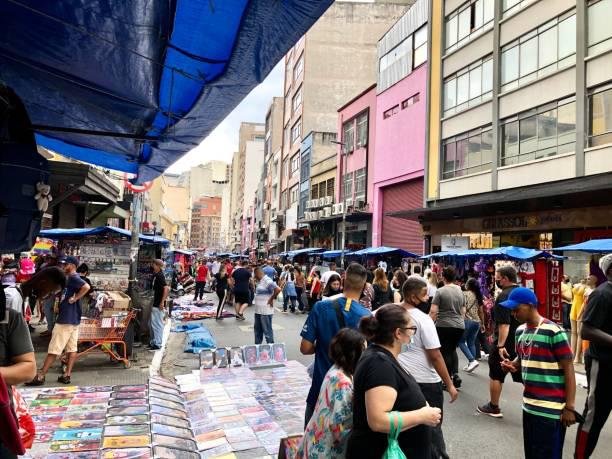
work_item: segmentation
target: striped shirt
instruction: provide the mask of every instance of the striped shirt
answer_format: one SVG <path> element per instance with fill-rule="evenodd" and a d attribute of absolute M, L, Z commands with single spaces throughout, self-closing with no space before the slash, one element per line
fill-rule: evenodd
<path fill-rule="evenodd" d="M 561 360 L 572 359 L 573 355 L 564 330 L 555 323 L 547 319 L 543 319 L 539 328 L 529 327 L 525 323 L 516 330 L 516 349 L 521 365 L 522 376 L 524 384 L 523 409 L 528 413 L 554 419 L 559 419 L 566 400 L 565 379 L 564 372 L 560 364 Z"/>

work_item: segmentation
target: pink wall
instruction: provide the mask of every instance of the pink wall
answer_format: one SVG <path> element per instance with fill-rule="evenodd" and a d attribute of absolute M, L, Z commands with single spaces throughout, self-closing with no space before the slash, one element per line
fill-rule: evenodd
<path fill-rule="evenodd" d="M 423 176 L 425 148 L 427 65 L 422 65 L 401 81 L 377 96 L 376 101 L 376 138 L 370 163 L 375 165 L 371 183 L 373 188 L 372 199 L 373 220 L 372 225 L 372 246 L 379 246 L 381 242 L 382 221 L 383 217 L 382 187 Z M 403 109 L 401 102 L 419 93 L 419 101 Z M 398 112 L 387 119 L 383 119 L 383 113 L 399 104 Z"/>
<path fill-rule="evenodd" d="M 368 140 L 367 146 L 356 149 L 348 155 L 346 167 L 346 172 L 353 172 L 362 168 L 368 165 L 367 176 L 367 186 L 366 195 L 367 201 L 371 210 L 373 202 L 373 185 L 374 169 L 373 152 L 376 140 L 376 88 L 375 86 L 370 89 L 341 109 L 338 113 L 338 140 L 343 142 L 342 135 L 343 131 L 342 126 L 348 120 L 353 119 L 367 109 L 369 110 Z M 342 177 L 344 174 L 343 154 L 340 154 L 342 148 L 339 146 L 337 158 L 335 202 L 341 202 L 343 189 Z M 355 146 L 356 144 L 356 125 L 355 127 Z M 353 193 L 355 188 L 353 183 Z M 370 157 L 368 161 L 368 153 Z"/>

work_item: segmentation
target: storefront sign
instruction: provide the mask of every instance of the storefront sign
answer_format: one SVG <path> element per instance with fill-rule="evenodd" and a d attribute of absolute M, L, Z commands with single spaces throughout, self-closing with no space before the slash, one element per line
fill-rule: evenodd
<path fill-rule="evenodd" d="M 562 213 L 544 213 L 546 214 L 528 215 L 504 216 L 487 218 L 483 219 L 481 224 L 482 230 L 493 232 L 507 230 L 526 229 L 548 227 L 563 223 Z"/>
<path fill-rule="evenodd" d="M 469 250 L 470 246 L 470 240 L 469 236 L 441 236 L 441 250 L 444 251 Z"/>

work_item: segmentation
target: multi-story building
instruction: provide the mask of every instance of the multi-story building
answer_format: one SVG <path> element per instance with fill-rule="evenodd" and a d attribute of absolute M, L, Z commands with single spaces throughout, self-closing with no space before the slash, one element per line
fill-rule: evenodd
<path fill-rule="evenodd" d="M 262 180 L 264 184 L 263 220 L 262 224 L 263 229 L 264 245 L 266 252 L 275 251 L 279 242 L 278 235 L 280 234 L 278 216 L 280 189 L 279 191 L 280 163 L 280 159 L 282 146 L 283 126 L 283 97 L 274 97 L 269 107 L 266 115 L 265 124 L 264 169 L 262 175 Z"/>
<path fill-rule="evenodd" d="M 281 239 L 296 237 L 299 195 L 307 190 L 300 190 L 300 155 L 302 138 L 311 132 L 336 132 L 337 108 L 358 93 L 375 82 L 377 70 L 376 45 L 380 36 L 405 12 L 406 6 L 415 0 L 396 0 L 390 3 L 384 1 L 368 2 L 350 2 L 336 1 L 285 56 L 283 143 L 281 159 L 280 212 L 284 214 L 284 231 L 281 235 Z"/>
<path fill-rule="evenodd" d="M 244 244 L 244 239 L 246 228 L 254 223 L 247 221 L 247 215 L 251 213 L 248 209 L 253 206 L 254 192 L 261 177 L 261 172 L 263 165 L 263 155 L 265 135 L 265 124 L 243 122 L 240 127 L 239 134 L 239 149 L 234 155 L 232 162 L 231 179 L 230 234 L 230 245 L 232 249 L 240 249 Z"/>
<path fill-rule="evenodd" d="M 198 199 L 194 200 L 191 219 L 191 232 L 190 247 L 205 249 L 211 252 L 219 251 L 223 250 L 223 245 L 221 229 L 222 197 L 200 196 Z"/>
<path fill-rule="evenodd" d="M 427 99 L 427 57 L 429 0 L 418 0 L 380 40 L 378 46 L 379 71 L 376 92 L 376 108 L 371 120 L 375 125 L 375 140 L 369 141 L 376 158 L 372 176 L 368 175 L 368 194 L 372 212 L 372 245 L 397 247 L 419 254 L 423 253 L 423 239 L 420 224 L 387 215 L 394 211 L 422 208 L 423 195 L 424 156 L 426 139 Z"/>
<path fill-rule="evenodd" d="M 527 1 L 459 0 L 433 0 L 430 17 L 429 66 L 430 84 L 425 186 L 425 209 L 394 212 L 398 216 L 421 222 L 432 251 L 440 247 L 440 236 L 448 234 L 490 235 L 494 244 L 539 247 L 559 246 L 593 237 L 612 236 L 612 192 L 612 30 L 610 26 L 612 0 L 588 1 L 554 0 Z"/>
<path fill-rule="evenodd" d="M 144 220 L 152 231 L 172 241 L 176 247 L 187 247 L 189 240 L 189 224 L 191 209 L 191 201 L 188 187 L 178 174 L 164 174 L 154 180 L 149 192 L 148 207 Z"/>

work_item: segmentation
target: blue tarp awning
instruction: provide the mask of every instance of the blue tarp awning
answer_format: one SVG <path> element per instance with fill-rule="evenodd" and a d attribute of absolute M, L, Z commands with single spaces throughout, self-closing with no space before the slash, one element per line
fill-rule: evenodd
<path fill-rule="evenodd" d="M 88 228 L 74 228 L 70 229 L 58 228 L 39 231 L 40 236 L 55 240 L 85 238 L 83 237 L 110 234 L 118 234 L 126 237 L 131 238 L 131 231 L 120 228 L 109 226 L 100 226 L 102 227 Z M 159 236 L 152 236 L 140 234 L 140 239 L 142 242 L 159 244 L 163 246 L 169 246 L 169 240 Z"/>
<path fill-rule="evenodd" d="M 551 249 L 557 251 L 580 251 L 592 253 L 605 253 L 612 252 L 612 239 L 597 239 L 593 240 L 590 240 L 582 243 L 565 246 Z"/>
<path fill-rule="evenodd" d="M 343 256 L 341 255 L 343 251 L 345 256 L 346 256 L 352 253 L 348 250 L 328 250 L 330 251 L 326 251 L 319 254 L 323 259 L 332 259 Z"/>
<path fill-rule="evenodd" d="M 290 257 L 294 257 L 298 255 L 302 255 L 321 252 L 325 249 L 317 248 L 302 248 L 304 249 L 299 249 L 287 252 L 286 252 L 285 256 Z"/>
<path fill-rule="evenodd" d="M 372 247 L 353 252 L 349 255 L 354 256 L 364 256 L 387 255 L 399 255 L 406 258 L 417 258 L 420 256 L 402 249 L 383 246 L 378 247 Z"/>
<path fill-rule="evenodd" d="M 439 252 L 422 257 L 424 259 L 434 257 L 468 257 L 472 256 L 493 257 L 500 257 L 517 260 L 532 260 L 538 258 L 561 258 L 544 251 L 534 249 L 511 246 L 503 247 L 487 249 L 475 249 L 456 251 Z"/>
<path fill-rule="evenodd" d="M 203 140 L 270 71 L 331 4 L 334 0 L 131 0 L 119 1 L 97 0 L 13 0 L 0 2 L 0 80 L 12 88 L 21 98 L 36 129 L 39 145 L 72 158 L 112 169 L 137 174 L 139 182 L 151 180 Z"/>

